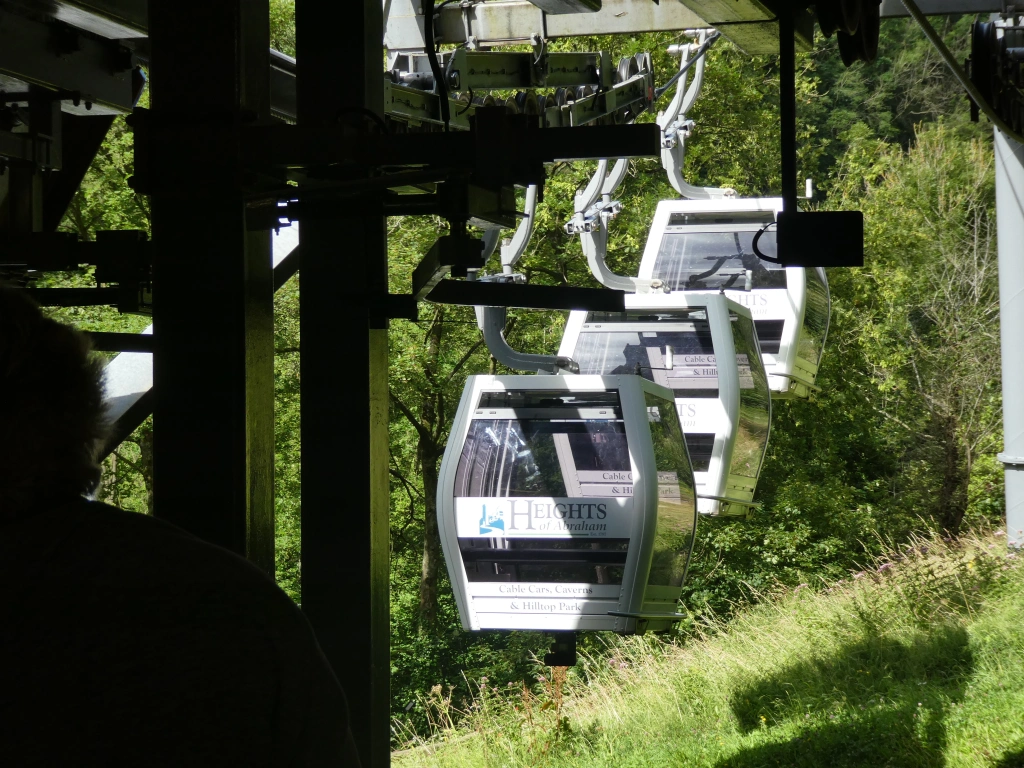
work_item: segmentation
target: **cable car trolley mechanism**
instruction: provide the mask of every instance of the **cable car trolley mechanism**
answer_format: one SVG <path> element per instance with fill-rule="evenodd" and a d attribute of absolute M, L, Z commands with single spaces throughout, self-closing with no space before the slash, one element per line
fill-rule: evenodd
<path fill-rule="evenodd" d="M 468 630 L 509 629 L 567 632 L 578 630 L 612 630 L 626 634 L 668 629 L 681 616 L 676 611 L 693 544 L 697 516 L 693 476 L 670 389 L 636 376 L 521 375 L 469 376 L 442 463 L 437 502 L 439 533 L 463 627 Z"/>
<path fill-rule="evenodd" d="M 578 364 L 580 374 L 610 374 L 637 373 L 672 390 L 694 471 L 700 513 L 712 516 L 746 516 L 755 505 L 752 501 L 768 440 L 770 421 L 770 395 L 750 311 L 719 293 L 680 293 L 672 294 L 625 294 L 625 312 L 571 312 L 558 355 L 570 357 Z"/>
<path fill-rule="evenodd" d="M 829 325 L 830 296 L 823 268 L 786 267 L 757 258 L 751 245 L 756 234 L 763 229 L 757 249 L 770 258 L 776 257 L 775 229 L 764 227 L 775 220 L 783 202 L 777 198 L 755 199 L 723 198 L 712 200 L 664 200 L 658 205 L 639 271 L 639 280 L 660 280 L 668 291 L 724 291 L 728 298 L 747 307 L 753 317 L 772 394 L 776 398 L 808 398 L 816 389 L 815 381 Z"/>

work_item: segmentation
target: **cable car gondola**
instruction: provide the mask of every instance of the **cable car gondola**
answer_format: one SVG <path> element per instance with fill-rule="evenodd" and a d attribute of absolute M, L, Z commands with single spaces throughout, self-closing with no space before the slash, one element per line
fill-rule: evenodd
<path fill-rule="evenodd" d="M 815 381 L 829 324 L 830 298 L 826 276 L 822 268 L 784 267 L 760 259 L 752 252 L 753 235 L 774 219 L 781 206 L 781 198 L 750 199 L 724 198 L 713 200 L 664 200 L 658 205 L 639 271 L 640 280 L 660 280 L 669 291 L 724 291 L 729 298 L 747 307 L 753 316 L 772 393 L 777 398 L 806 398 L 816 389 Z M 767 256 L 775 257 L 775 233 L 770 228 L 759 238 L 758 249 Z"/>
<path fill-rule="evenodd" d="M 626 634 L 667 629 L 681 617 L 675 613 L 693 544 L 697 516 L 693 476 L 671 391 L 637 376 L 477 375 L 468 378 L 441 467 L 437 499 L 439 533 L 463 627 L 468 630 L 509 629 L 550 631 L 611 630 Z"/>
<path fill-rule="evenodd" d="M 770 421 L 770 394 L 750 311 L 720 294 L 679 293 L 673 294 L 626 294 L 624 312 L 571 312 L 558 355 L 572 358 L 582 374 L 618 374 L 635 372 L 672 390 L 694 470 L 700 513 L 709 515 L 745 516 L 749 511 L 767 445 Z"/>

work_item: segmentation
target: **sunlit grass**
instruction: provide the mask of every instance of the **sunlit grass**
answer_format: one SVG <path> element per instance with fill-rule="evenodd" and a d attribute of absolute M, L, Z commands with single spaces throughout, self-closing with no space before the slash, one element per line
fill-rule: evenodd
<path fill-rule="evenodd" d="M 739 612 L 727 625 L 709 624 L 685 645 L 665 647 L 638 637 L 623 643 L 609 659 L 585 661 L 564 680 L 542 680 L 534 690 L 495 690 L 483 682 L 469 712 L 454 712 L 439 689 L 423 701 L 437 727 L 432 741 L 413 743 L 395 755 L 396 766 L 695 766 L 750 768 L 757 766 L 1024 766 L 1024 568 L 999 537 L 968 536 L 957 542 L 921 541 L 841 583 L 816 590 L 807 587 L 766 597 L 760 605 Z"/>

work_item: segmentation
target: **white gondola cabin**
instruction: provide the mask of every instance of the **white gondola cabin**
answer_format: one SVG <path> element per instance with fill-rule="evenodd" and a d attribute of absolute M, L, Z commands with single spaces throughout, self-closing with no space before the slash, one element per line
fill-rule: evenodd
<path fill-rule="evenodd" d="M 463 626 L 467 630 L 508 629 L 553 631 L 604 630 L 631 633 L 668 629 L 677 618 L 676 609 L 691 553 L 696 523 L 694 479 L 670 390 L 636 376 L 481 375 L 468 378 L 442 463 L 437 500 L 439 533 Z"/>
<path fill-rule="evenodd" d="M 784 267 L 759 259 L 753 252 L 752 241 L 757 231 L 773 220 L 781 209 L 781 198 L 755 199 L 724 198 L 713 200 L 668 200 L 659 202 L 639 271 L 639 278 L 661 280 L 670 291 L 724 291 L 729 298 L 749 308 L 754 319 L 772 394 L 776 398 L 809 397 L 813 390 L 829 324 L 830 298 L 826 276 L 822 268 Z M 775 231 L 773 227 L 764 232 L 757 245 L 766 256 L 776 257 Z"/>
<path fill-rule="evenodd" d="M 709 515 L 745 516 L 751 507 L 768 440 L 770 420 L 770 394 L 750 311 L 720 294 L 678 293 L 674 294 L 626 294 L 626 312 L 571 312 L 558 354 L 574 359 L 581 374 L 637 373 L 672 390 L 694 470 L 700 513 Z"/>

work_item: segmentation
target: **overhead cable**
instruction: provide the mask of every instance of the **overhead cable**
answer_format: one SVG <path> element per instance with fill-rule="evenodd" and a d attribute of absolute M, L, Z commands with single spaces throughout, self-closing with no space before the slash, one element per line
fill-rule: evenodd
<path fill-rule="evenodd" d="M 700 46 L 691 60 L 681 67 L 679 71 L 662 86 L 655 90 L 655 99 L 659 98 L 673 86 L 710 48 L 713 43 L 722 35 L 716 32 L 710 35 L 704 43 Z"/>

